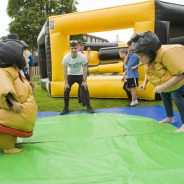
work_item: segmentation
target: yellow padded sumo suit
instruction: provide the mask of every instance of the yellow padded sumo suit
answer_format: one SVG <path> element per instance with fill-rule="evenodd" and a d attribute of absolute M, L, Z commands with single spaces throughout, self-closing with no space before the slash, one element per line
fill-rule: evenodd
<path fill-rule="evenodd" d="M 157 54 L 156 57 L 152 63 L 149 67 L 146 67 L 146 72 L 148 80 L 155 86 L 161 85 L 169 80 L 174 76 L 184 73 L 184 64 L 183 60 L 184 56 L 184 46 L 177 44 L 173 44 L 175 45 L 162 45 L 160 49 L 157 50 Z M 164 92 L 168 92 L 173 91 L 179 88 L 184 85 L 184 79 L 182 79 L 182 80 L 168 88 L 164 90 Z"/>
<path fill-rule="evenodd" d="M 0 125 L 1 125 L 23 131 L 24 132 L 29 132 L 33 130 L 36 119 L 37 111 L 37 107 L 36 103 L 32 94 L 32 89 L 29 83 L 25 78 L 24 76 L 16 66 L 10 66 L 6 67 L 0 67 Z M 10 148 L 15 146 L 16 141 L 17 137 L 11 135 L 0 133 L 0 149 Z M 6 97 L 10 92 L 16 101 L 21 104 L 22 109 L 22 113 L 16 113 L 12 110 L 7 101 Z"/>

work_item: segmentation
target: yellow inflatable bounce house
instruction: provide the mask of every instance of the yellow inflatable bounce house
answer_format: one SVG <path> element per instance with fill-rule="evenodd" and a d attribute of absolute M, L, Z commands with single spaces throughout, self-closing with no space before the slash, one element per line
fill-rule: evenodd
<path fill-rule="evenodd" d="M 178 17 L 183 17 L 184 7 L 180 5 L 163 2 L 155 0 L 146 0 L 139 3 L 131 4 L 85 12 L 81 12 L 49 17 L 42 29 L 37 40 L 39 51 L 39 61 L 41 77 L 41 82 L 46 88 L 52 97 L 63 97 L 64 91 L 64 82 L 63 67 L 61 63 L 63 57 L 69 50 L 69 39 L 70 35 L 73 35 L 122 29 L 133 28 L 135 33 L 146 31 L 152 31 L 156 33 L 163 44 L 176 43 L 183 43 L 183 27 L 184 23 L 182 19 Z M 91 97 L 98 98 L 127 98 L 126 94 L 122 89 L 121 75 L 122 71 L 122 64 L 118 59 L 115 63 L 108 60 L 105 64 L 99 59 L 98 52 L 96 51 L 92 52 L 89 64 L 90 66 L 89 71 L 93 74 L 88 77 L 88 84 Z M 138 97 L 142 99 L 152 100 L 156 98 L 153 92 L 153 86 L 149 83 L 145 91 L 138 91 Z M 144 75 L 144 70 L 143 66 L 139 68 L 139 84 L 143 83 Z M 74 97 L 77 96 L 77 84 L 71 91 L 70 95 Z"/>

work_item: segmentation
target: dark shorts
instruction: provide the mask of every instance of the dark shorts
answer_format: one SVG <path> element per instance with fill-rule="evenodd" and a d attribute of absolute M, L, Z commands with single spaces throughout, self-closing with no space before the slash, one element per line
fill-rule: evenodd
<path fill-rule="evenodd" d="M 138 86 L 138 78 L 129 78 L 128 80 L 127 78 L 126 84 L 127 88 L 133 88 Z"/>

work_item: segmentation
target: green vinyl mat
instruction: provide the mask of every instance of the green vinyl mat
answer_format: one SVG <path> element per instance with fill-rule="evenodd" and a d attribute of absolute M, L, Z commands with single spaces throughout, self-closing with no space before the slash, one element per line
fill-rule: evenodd
<path fill-rule="evenodd" d="M 33 136 L 28 139 L 19 139 L 18 145 L 24 149 L 21 153 L 8 155 L 0 151 L 0 184 L 180 184 L 184 183 L 184 133 L 175 133 L 176 128 L 167 124 L 160 124 L 152 119 L 144 117 L 120 114 L 111 114 L 100 113 L 96 114 L 79 114 L 63 116 L 57 116 L 38 119 L 36 125 Z"/>

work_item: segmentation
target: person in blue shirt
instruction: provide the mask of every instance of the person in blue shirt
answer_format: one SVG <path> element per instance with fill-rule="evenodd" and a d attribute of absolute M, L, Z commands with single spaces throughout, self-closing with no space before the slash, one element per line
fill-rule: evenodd
<path fill-rule="evenodd" d="M 120 57 L 123 61 L 123 73 L 124 71 L 122 79 L 120 80 L 124 82 L 123 88 L 125 91 L 127 95 L 127 96 L 131 103 L 131 101 L 132 97 L 130 91 L 131 90 L 127 88 L 126 72 L 126 66 L 124 62 L 127 58 L 128 49 L 126 48 L 121 48 L 119 51 L 119 55 Z"/>
<path fill-rule="evenodd" d="M 131 100 L 130 107 L 133 107 L 137 105 L 138 103 L 136 91 L 136 87 L 138 86 L 138 78 L 139 76 L 138 71 L 138 67 L 143 64 L 141 62 L 139 65 L 139 58 L 135 53 L 131 52 L 131 43 L 129 40 L 128 44 L 129 48 L 127 53 L 125 50 L 126 49 L 120 49 L 119 53 L 121 58 L 124 59 L 124 68 L 125 70 L 124 75 L 122 80 L 126 81 L 124 83 L 123 90 L 124 88 L 126 92 L 129 99 Z"/>
<path fill-rule="evenodd" d="M 30 84 L 34 90 L 33 76 L 34 74 L 33 68 L 34 66 L 34 60 L 32 55 L 30 52 L 29 61 L 29 67 L 27 68 L 26 66 L 23 70 L 24 74 L 26 78 L 30 83 Z"/>

